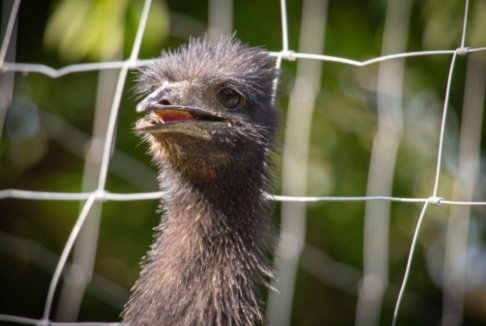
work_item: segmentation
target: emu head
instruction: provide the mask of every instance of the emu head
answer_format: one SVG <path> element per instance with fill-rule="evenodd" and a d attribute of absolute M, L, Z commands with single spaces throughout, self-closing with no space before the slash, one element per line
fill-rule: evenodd
<path fill-rule="evenodd" d="M 243 160 L 264 161 L 273 140 L 277 125 L 278 115 L 272 103 L 273 83 L 278 73 L 273 59 L 263 49 L 246 47 L 233 38 L 227 37 L 216 43 L 211 43 L 204 39 L 192 39 L 189 43 L 175 51 L 163 53 L 160 59 L 139 71 L 137 91 L 146 97 L 137 106 L 137 111 L 146 113 L 145 117 L 137 121 L 136 128 L 151 145 L 151 151 L 155 161 L 161 165 L 170 164 L 179 171 L 192 177 L 211 174 L 215 171 L 230 169 L 236 172 L 244 168 Z"/>

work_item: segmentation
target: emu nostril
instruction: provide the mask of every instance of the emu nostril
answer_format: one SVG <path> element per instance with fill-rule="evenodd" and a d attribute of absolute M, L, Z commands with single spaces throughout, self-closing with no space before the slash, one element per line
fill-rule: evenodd
<path fill-rule="evenodd" d="M 161 105 L 171 105 L 171 104 L 168 100 L 164 99 L 160 100 L 158 103 Z"/>

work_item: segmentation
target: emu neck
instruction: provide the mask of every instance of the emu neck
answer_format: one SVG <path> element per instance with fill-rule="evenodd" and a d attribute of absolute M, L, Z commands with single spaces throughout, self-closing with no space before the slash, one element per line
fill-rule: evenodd
<path fill-rule="evenodd" d="M 156 238 L 144 262 L 140 278 L 135 285 L 134 292 L 124 312 L 124 322 L 130 325 L 251 325 L 262 319 L 259 309 L 260 298 L 256 289 L 257 285 L 265 284 L 271 273 L 266 258 L 269 225 L 267 208 L 262 196 L 266 181 L 262 164 L 246 171 L 234 171 L 230 173 L 217 173 L 211 170 L 201 170 L 201 178 L 191 179 L 167 165 L 162 168 L 159 180 L 164 191 L 162 220 L 157 230 Z"/>

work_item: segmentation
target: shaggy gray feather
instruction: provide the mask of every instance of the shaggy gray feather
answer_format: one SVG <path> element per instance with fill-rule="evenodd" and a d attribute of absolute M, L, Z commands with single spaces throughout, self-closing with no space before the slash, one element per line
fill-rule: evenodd
<path fill-rule="evenodd" d="M 124 325 L 254 325 L 263 321 L 261 309 L 262 302 L 258 289 L 258 285 L 267 285 L 272 273 L 268 260 L 271 238 L 270 210 L 263 194 L 270 186 L 270 156 L 279 116 L 272 104 L 272 85 L 278 73 L 274 60 L 264 50 L 245 46 L 232 37 L 227 37 L 215 44 L 203 39 L 194 39 L 176 51 L 163 53 L 159 61 L 139 71 L 137 91 L 143 95 L 157 93 L 160 88 L 159 102 L 196 107 L 215 116 L 219 121 L 183 121 L 160 127 L 163 132 L 139 132 L 149 145 L 149 151 L 160 171 L 158 178 L 164 194 L 161 207 L 163 212 L 161 223 L 157 228 L 154 242 L 142 263 L 142 270 L 122 315 Z M 217 92 L 226 86 L 242 95 L 242 102 L 235 109 L 227 109 L 217 102 Z"/>

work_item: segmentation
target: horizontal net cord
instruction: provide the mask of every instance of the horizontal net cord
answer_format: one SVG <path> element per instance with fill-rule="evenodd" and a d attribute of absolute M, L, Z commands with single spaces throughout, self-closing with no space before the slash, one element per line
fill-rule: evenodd
<path fill-rule="evenodd" d="M 115 322 L 56 322 L 48 320 L 44 320 L 12 315 L 0 314 L 0 321 L 4 321 L 8 322 L 28 325 L 47 326 L 47 325 L 52 326 L 72 326 L 76 325 L 83 326 L 117 326 L 122 324 Z"/>
<path fill-rule="evenodd" d="M 17 189 L 0 190 L 0 199 L 7 199 L 40 200 L 81 201 L 86 200 L 95 193 L 96 200 L 107 201 L 125 201 L 148 200 L 161 199 L 164 194 L 163 191 L 132 193 L 114 193 L 107 191 L 81 192 L 77 193 L 65 192 L 33 191 Z M 477 206 L 486 205 L 486 201 L 467 201 L 451 200 L 440 197 L 429 197 L 425 198 L 409 197 L 381 196 L 290 196 L 265 193 L 265 197 L 269 200 L 282 202 L 286 201 L 291 202 L 350 202 L 373 201 L 385 201 L 411 203 L 423 203 L 428 202 L 437 205 L 466 205 Z"/>
<path fill-rule="evenodd" d="M 405 58 L 444 55 L 452 55 L 457 52 L 460 55 L 464 55 L 486 51 L 486 47 L 470 48 L 466 47 L 462 47 L 454 50 L 439 50 L 425 51 L 407 52 L 377 57 L 361 61 L 351 59 L 343 57 L 320 54 L 304 53 L 290 51 L 270 52 L 271 56 L 280 58 L 284 60 L 291 61 L 298 59 L 307 59 L 338 63 L 354 66 L 362 67 L 386 61 Z M 52 78 L 59 78 L 69 74 L 75 73 L 101 70 L 118 69 L 126 66 L 130 69 L 134 69 L 148 65 L 158 59 L 135 60 L 129 59 L 124 61 L 113 61 L 89 63 L 77 64 L 70 65 L 57 69 L 41 64 L 19 63 L 13 63 L 5 62 L 0 67 L 0 73 L 7 72 L 39 73 Z"/>

